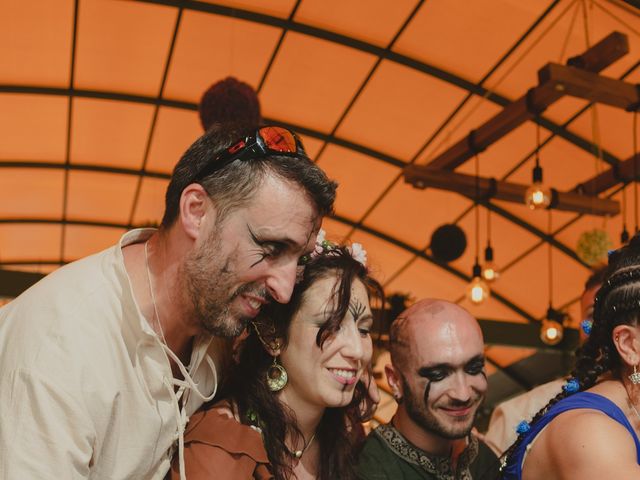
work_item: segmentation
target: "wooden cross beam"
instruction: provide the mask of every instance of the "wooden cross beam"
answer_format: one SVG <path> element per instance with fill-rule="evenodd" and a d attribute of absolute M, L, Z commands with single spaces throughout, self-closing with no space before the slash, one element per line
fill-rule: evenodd
<path fill-rule="evenodd" d="M 558 92 L 585 99 L 595 103 L 602 103 L 627 110 L 636 111 L 640 106 L 640 92 L 637 85 L 585 71 L 578 68 L 550 63 L 538 71 L 540 85 L 550 86 Z"/>
<path fill-rule="evenodd" d="M 406 183 L 410 183 L 417 188 L 424 188 L 428 187 L 457 192 L 472 199 L 476 198 L 476 180 L 475 176 L 450 171 L 434 170 L 428 166 L 418 165 L 410 165 L 404 168 L 404 178 Z M 613 216 L 620 212 L 619 202 L 611 199 L 602 199 L 596 196 L 589 196 L 574 192 L 560 192 L 552 189 L 552 203 L 550 208 L 567 211 L 604 216 Z M 490 198 L 524 204 L 524 197 L 529 185 L 516 184 L 497 180 L 493 178 L 487 178 L 479 177 L 478 182 L 478 195 L 481 200 Z"/>
<path fill-rule="evenodd" d="M 532 88 L 527 94 L 508 105 L 501 111 L 482 125 L 434 159 L 427 165 L 432 169 L 453 170 L 475 155 L 527 121 L 542 113 L 546 108 L 569 92 L 557 88 L 557 83 L 549 81 Z M 613 32 L 581 55 L 570 59 L 568 63 L 575 69 L 591 72 L 599 72 L 629 52 L 628 38 L 623 33 Z"/>
<path fill-rule="evenodd" d="M 582 193 L 588 195 L 597 195 L 605 191 L 621 182 L 640 181 L 640 152 L 623 161 L 589 180 L 577 185 L 572 191 Z"/>

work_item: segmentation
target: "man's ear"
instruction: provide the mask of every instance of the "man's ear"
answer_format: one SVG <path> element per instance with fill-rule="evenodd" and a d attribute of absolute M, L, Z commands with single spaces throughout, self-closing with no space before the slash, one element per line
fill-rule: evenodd
<path fill-rule="evenodd" d="M 402 401 L 403 393 L 403 386 L 401 376 L 394 365 L 390 364 L 386 364 L 384 368 L 385 374 L 389 385 L 392 391 L 392 394 L 395 400 L 399 403 Z"/>
<path fill-rule="evenodd" d="M 202 231 L 203 222 L 206 218 L 211 222 L 215 222 L 216 211 L 212 204 L 206 191 L 200 184 L 192 183 L 185 188 L 182 193 L 180 199 L 180 221 L 184 231 L 188 236 L 194 240 L 199 236 Z"/>
<path fill-rule="evenodd" d="M 623 362 L 631 366 L 638 366 L 640 363 L 640 333 L 637 327 L 629 325 L 618 325 L 612 331 L 614 345 L 618 351 Z"/>

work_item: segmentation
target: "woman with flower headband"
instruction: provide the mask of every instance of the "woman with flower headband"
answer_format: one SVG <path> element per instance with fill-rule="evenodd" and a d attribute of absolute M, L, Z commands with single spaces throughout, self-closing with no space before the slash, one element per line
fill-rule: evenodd
<path fill-rule="evenodd" d="M 636 234 L 629 244 L 610 255 L 607 278 L 595 297 L 593 320 L 590 335 L 578 353 L 575 368 L 562 391 L 528 423 L 523 421 L 518 427 L 519 437 L 505 454 L 502 478 L 510 480 L 605 479 L 640 479 L 640 373 L 638 369 L 640 365 L 640 234 Z"/>
<path fill-rule="evenodd" d="M 372 349 L 370 332 L 373 322 L 371 302 L 377 302 L 380 307 L 384 297 L 380 284 L 371 277 L 365 265 L 366 255 L 358 244 L 348 247 L 337 246 L 325 240 L 321 231 L 315 251 L 304 259 L 290 303 L 285 305 L 274 303 L 267 306 L 249 328 L 248 335 L 240 346 L 239 359 L 223 390 L 221 401 L 192 417 L 185 436 L 185 466 L 188 479 L 234 480 L 251 479 L 296 479 L 347 480 L 356 478 L 354 472 L 357 444 L 360 439 L 359 423 L 371 414 L 372 406 L 367 395 Z M 178 466 L 174 464 L 172 472 L 177 479 Z"/>

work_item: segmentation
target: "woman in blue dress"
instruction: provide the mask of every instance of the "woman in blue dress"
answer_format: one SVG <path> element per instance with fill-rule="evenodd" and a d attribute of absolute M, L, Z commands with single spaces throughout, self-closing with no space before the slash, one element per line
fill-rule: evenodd
<path fill-rule="evenodd" d="M 558 480 L 562 479 L 599 480 L 610 479 L 623 480 L 640 479 L 640 369 L 640 234 L 636 234 L 629 244 L 610 255 L 607 278 L 596 296 L 590 336 L 578 353 L 575 369 L 559 394 L 529 422 L 523 421 L 518 427 L 519 437 L 504 455 L 502 477 L 506 480 Z"/>

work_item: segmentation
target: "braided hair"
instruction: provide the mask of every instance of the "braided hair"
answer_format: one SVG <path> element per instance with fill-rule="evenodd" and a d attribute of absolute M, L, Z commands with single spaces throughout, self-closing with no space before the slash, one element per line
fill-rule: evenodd
<path fill-rule="evenodd" d="M 554 404 L 578 391 L 585 391 L 594 386 L 603 374 L 610 373 L 616 378 L 620 377 L 621 358 L 613 342 L 613 330 L 620 325 L 637 325 L 640 314 L 640 232 L 631 239 L 629 244 L 611 253 L 609 257 L 609 265 L 606 271 L 605 280 L 596 295 L 594 302 L 593 325 L 590 335 L 581 348 L 577 349 L 575 366 L 570 375 L 570 383 L 577 388 L 566 388 L 567 386 L 533 417 L 529 425 L 535 424 Z M 513 455 L 517 450 L 524 436 L 524 431 L 503 455 L 503 465 L 511 463 Z"/>

